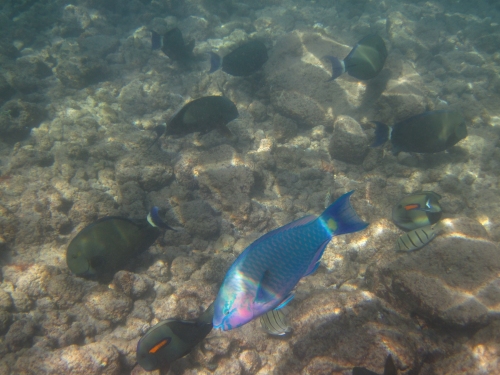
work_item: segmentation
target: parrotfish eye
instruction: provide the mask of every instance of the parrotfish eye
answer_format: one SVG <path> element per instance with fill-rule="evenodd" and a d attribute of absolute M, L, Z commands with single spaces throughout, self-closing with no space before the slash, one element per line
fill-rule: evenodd
<path fill-rule="evenodd" d="M 228 302 L 226 302 L 222 310 L 223 315 L 229 315 L 230 311 L 231 304 L 228 300 Z"/>

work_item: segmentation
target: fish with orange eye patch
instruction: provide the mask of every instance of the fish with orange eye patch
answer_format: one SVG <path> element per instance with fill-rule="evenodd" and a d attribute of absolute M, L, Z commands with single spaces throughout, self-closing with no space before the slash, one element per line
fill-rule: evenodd
<path fill-rule="evenodd" d="M 207 309 L 197 320 L 188 321 L 177 319 L 168 319 L 161 322 L 150 328 L 138 342 L 136 354 L 138 364 L 146 371 L 152 371 L 158 369 L 167 370 L 174 361 L 186 355 L 200 342 L 209 334 L 212 329 L 213 310 L 213 303 Z"/>
<path fill-rule="evenodd" d="M 399 201 L 393 209 L 392 214 L 393 221 L 401 228 L 408 231 L 434 224 L 440 220 L 442 215 L 442 210 L 439 203 L 440 195 L 431 191 L 422 191 L 405 197 Z"/>

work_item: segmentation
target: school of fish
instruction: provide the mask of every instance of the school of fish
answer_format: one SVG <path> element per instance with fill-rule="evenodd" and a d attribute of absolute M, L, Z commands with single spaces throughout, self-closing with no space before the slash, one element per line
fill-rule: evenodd
<path fill-rule="evenodd" d="M 362 230 L 368 226 L 356 213 L 350 203 L 351 192 L 343 195 L 331 204 L 331 189 L 325 199 L 325 211 L 319 216 L 306 216 L 263 235 L 247 247 L 236 259 L 227 272 L 214 301 L 197 320 L 167 319 L 150 328 L 140 340 L 137 347 L 137 363 L 146 370 L 168 369 L 172 362 L 186 355 L 215 328 L 223 331 L 232 330 L 259 318 L 264 331 L 277 336 L 285 335 L 292 330 L 282 309 L 293 299 L 294 289 L 299 281 L 317 270 L 324 251 L 332 237 Z M 163 231 L 171 228 L 159 218 L 158 209 L 153 207 L 147 219 L 130 219 L 123 217 L 104 217 L 82 229 L 69 244 L 66 256 L 68 267 L 77 276 L 104 280 L 125 267 L 128 261 L 152 245 Z M 433 153 L 445 151 L 467 136 L 466 121 L 457 111 L 429 111 L 403 120 L 390 127 L 381 122 L 373 121 L 376 127 L 373 148 L 390 141 L 394 156 L 401 152 L 422 153 Z M 206 133 L 214 130 L 227 137 L 233 136 L 227 125 L 239 116 L 236 104 L 223 95 L 201 97 L 184 104 L 165 124 L 159 125 L 154 129 L 157 135 L 150 147 L 163 135 L 180 137 L 193 133 Z M 397 241 L 396 250 L 400 252 L 415 251 L 425 246 L 438 235 L 443 226 L 440 222 L 442 211 L 439 203 L 440 195 L 429 191 L 423 191 L 403 198 L 394 206 L 392 215 L 394 223 L 406 232 Z M 360 40 L 343 60 L 329 55 L 323 56 L 332 66 L 331 82 L 346 72 L 355 79 L 364 80 L 374 79 L 383 70 L 388 54 L 384 40 L 379 35 L 368 35 Z M 255 39 L 242 44 L 222 57 L 213 52 L 209 52 L 211 74 L 218 70 L 236 77 L 248 77 L 258 72 L 268 60 L 268 51 L 264 41 Z M 193 52 L 195 41 L 185 42 L 181 31 L 176 27 L 162 35 L 152 30 L 151 48 L 160 50 L 173 61 L 188 65 L 197 58 Z M 392 375 L 398 373 L 390 354 L 385 363 L 384 375 Z M 353 374 L 376 374 L 364 368 L 354 367 Z"/>

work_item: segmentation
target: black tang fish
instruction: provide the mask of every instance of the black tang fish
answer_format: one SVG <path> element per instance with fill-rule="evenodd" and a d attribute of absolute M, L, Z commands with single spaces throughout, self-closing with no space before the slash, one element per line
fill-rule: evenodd
<path fill-rule="evenodd" d="M 386 358 L 383 375 L 397 375 L 397 369 L 395 365 L 391 355 L 387 355 L 389 356 Z M 354 367 L 352 371 L 352 375 L 380 375 L 363 367 Z"/>
<path fill-rule="evenodd" d="M 223 71 L 233 76 L 248 76 L 259 70 L 268 59 L 267 49 L 263 42 L 256 40 L 250 41 L 238 47 L 224 57 L 222 58 L 218 55 L 210 51 L 211 61 L 211 68 L 209 74 L 217 70 L 221 67 Z"/>
<path fill-rule="evenodd" d="M 193 58 L 193 49 L 196 42 L 193 40 L 186 44 L 183 38 L 182 33 L 179 28 L 174 28 L 162 36 L 154 31 L 152 31 L 152 50 L 161 49 L 163 53 L 173 60 L 178 61 L 186 61 Z"/>
<path fill-rule="evenodd" d="M 131 258 L 148 249 L 156 240 L 161 232 L 160 228 L 165 229 L 172 229 L 158 217 L 158 207 L 153 207 L 147 218 L 141 219 L 132 219 L 121 217 L 104 217 L 85 227 L 74 237 L 67 248 L 66 259 L 69 269 L 78 276 L 101 279 L 112 277 L 115 272 L 123 268 Z"/>
<path fill-rule="evenodd" d="M 324 59 L 328 59 L 332 65 L 332 77 L 328 80 L 330 81 L 335 79 L 345 72 L 354 77 L 361 80 L 367 80 L 376 77 L 382 69 L 388 55 L 385 43 L 381 37 L 377 35 L 369 35 L 360 40 L 344 60 L 331 56 L 324 56 Z"/>
<path fill-rule="evenodd" d="M 191 321 L 187 321 L 176 319 L 168 319 L 157 324 L 148 330 L 138 342 L 136 354 L 138 364 L 147 371 L 152 371 L 161 368 L 165 370 L 169 367 L 172 362 L 186 355 L 200 342 L 209 334 L 212 329 L 212 320 L 214 311 L 212 303 L 207 309 L 197 320 Z"/>
<path fill-rule="evenodd" d="M 167 124 L 166 134 L 181 136 L 196 132 L 205 133 L 216 129 L 226 136 L 231 136 L 231 131 L 227 128 L 227 124 L 239 116 L 238 110 L 233 102 L 226 97 L 222 96 L 207 96 L 191 101 L 179 110 Z"/>
<path fill-rule="evenodd" d="M 399 201 L 393 209 L 392 214 L 393 221 L 400 227 L 406 230 L 411 230 L 433 224 L 440 220 L 442 214 L 442 210 L 439 203 L 440 195 L 431 191 L 422 191 L 405 197 Z"/>
<path fill-rule="evenodd" d="M 376 126 L 375 139 L 371 147 L 376 147 L 381 145 L 390 139 L 392 146 L 392 152 L 395 156 L 401 152 L 430 153 L 441 152 L 451 147 L 467 136 L 467 129 L 465 120 L 461 114 L 455 111 L 443 110 L 427 112 L 414 116 L 397 123 L 391 128 L 380 122 L 373 122 Z"/>

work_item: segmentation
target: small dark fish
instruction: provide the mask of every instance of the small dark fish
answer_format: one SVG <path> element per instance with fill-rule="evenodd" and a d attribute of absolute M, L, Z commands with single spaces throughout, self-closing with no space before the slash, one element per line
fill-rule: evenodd
<path fill-rule="evenodd" d="M 260 317 L 260 321 L 262 329 L 271 335 L 275 335 L 282 336 L 289 332 L 291 332 L 291 328 L 288 324 L 286 317 L 282 310 L 283 309 L 276 309 L 268 312 Z"/>
<path fill-rule="evenodd" d="M 397 155 L 401 152 L 430 153 L 434 153 L 443 151 L 453 146 L 461 140 L 467 137 L 467 129 L 465 120 L 461 114 L 454 111 L 440 110 L 427 112 L 414 116 L 395 124 L 392 129 L 380 122 L 372 122 L 376 125 L 375 136 L 375 140 L 371 146 L 375 147 L 383 145 L 389 138 L 392 144 L 392 154 Z"/>
<path fill-rule="evenodd" d="M 431 191 L 423 191 L 405 197 L 399 201 L 393 209 L 392 214 L 393 221 L 400 227 L 406 230 L 411 230 L 433 224 L 439 221 L 442 215 L 442 210 L 439 204 L 440 195 Z"/>
<path fill-rule="evenodd" d="M 377 35 L 369 35 L 360 40 L 343 61 L 333 56 L 324 56 L 324 59 L 328 59 L 332 65 L 332 77 L 328 80 L 330 81 L 335 79 L 345 72 L 354 77 L 361 80 L 367 80 L 376 77 L 382 69 L 385 63 L 388 54 L 385 43 L 381 37 Z"/>
<path fill-rule="evenodd" d="M 397 241 L 397 251 L 409 252 L 412 251 L 417 250 L 423 247 L 433 240 L 441 229 L 444 224 L 440 223 L 430 225 L 416 229 L 406 233 L 399 237 Z"/>
<path fill-rule="evenodd" d="M 397 369 L 395 365 L 391 355 L 388 355 L 385 362 L 384 371 L 382 375 L 397 375 Z M 352 375 L 380 375 L 363 367 L 354 367 L 352 373 Z"/>
<path fill-rule="evenodd" d="M 166 134 L 171 135 L 183 136 L 192 133 L 199 132 L 203 134 L 216 129 L 227 137 L 233 135 L 226 124 L 235 119 L 239 116 L 238 110 L 233 102 L 224 96 L 207 96 L 195 100 L 188 103 L 177 112 L 167 125 Z"/>
<path fill-rule="evenodd" d="M 211 73 L 217 70 L 222 66 L 222 71 L 223 71 L 233 76 L 248 76 L 259 70 L 268 59 L 267 50 L 266 46 L 261 41 L 255 40 L 246 43 L 238 47 L 224 57 L 222 58 L 218 55 L 210 51 L 211 70 L 208 72 Z"/>
<path fill-rule="evenodd" d="M 100 279 L 108 278 L 127 264 L 131 258 L 148 249 L 156 240 L 160 234 L 162 229 L 172 229 L 158 217 L 158 207 L 153 207 L 147 218 L 143 219 L 132 219 L 121 217 L 104 217 L 83 228 L 70 243 L 67 249 L 66 256 L 67 265 L 72 272 L 78 276 L 90 278 L 94 277 Z"/>
<path fill-rule="evenodd" d="M 183 38 L 182 33 L 179 28 L 174 28 L 166 33 L 164 36 L 162 36 L 154 31 L 152 31 L 152 50 L 161 49 L 163 53 L 173 60 L 178 61 L 186 61 L 191 59 L 194 57 L 193 52 L 195 41 L 193 40 L 186 45 Z"/>
<path fill-rule="evenodd" d="M 146 371 L 152 371 L 160 368 L 165 369 L 169 367 L 172 362 L 186 355 L 200 342 L 209 334 L 212 329 L 212 320 L 214 311 L 213 302 L 202 315 L 196 321 L 187 321 L 175 319 L 168 319 L 157 324 L 153 327 L 149 329 L 139 341 L 137 347 L 136 356 L 138 364 Z"/>

